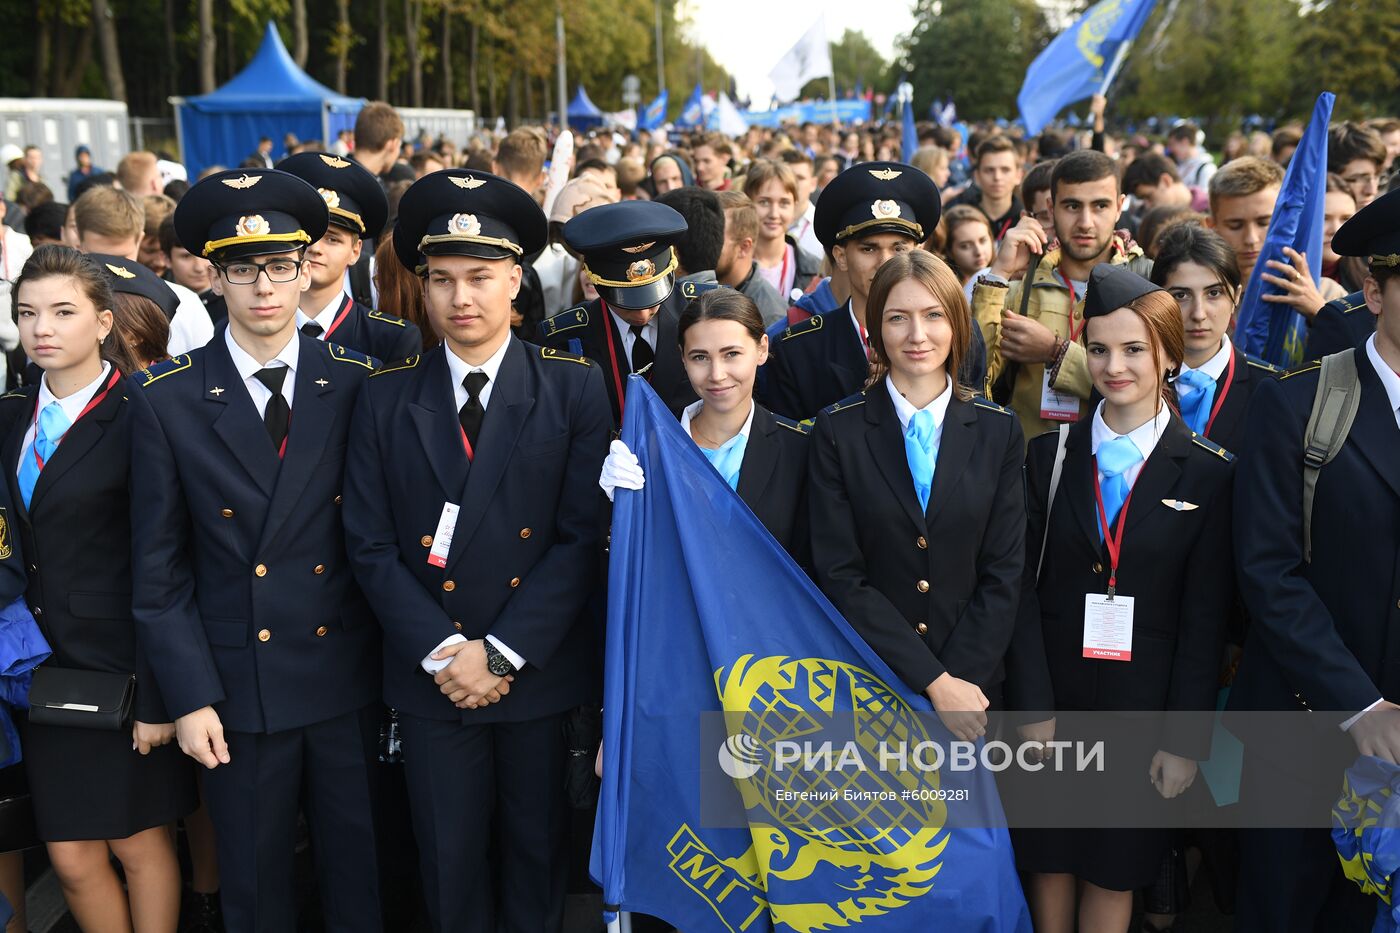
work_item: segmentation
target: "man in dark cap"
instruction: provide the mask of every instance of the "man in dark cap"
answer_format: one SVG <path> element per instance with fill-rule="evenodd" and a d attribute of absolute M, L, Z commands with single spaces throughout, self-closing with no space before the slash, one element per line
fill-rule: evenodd
<path fill-rule="evenodd" d="M 1342 782 L 1340 770 L 1357 752 L 1400 764 L 1400 605 L 1395 587 L 1400 560 L 1400 210 L 1400 192 L 1391 192 L 1364 207 L 1336 232 L 1331 245 L 1339 255 L 1367 256 L 1369 269 L 1362 288 L 1376 331 L 1360 345 L 1260 384 L 1254 393 L 1235 488 L 1236 564 L 1252 628 L 1229 699 L 1231 710 L 1296 712 L 1317 728 L 1299 727 L 1283 748 L 1247 740 L 1240 799 L 1248 814 L 1256 796 L 1285 793 L 1299 814 L 1324 828 Z M 1241 834 L 1242 872 L 1237 931 L 1301 931 L 1368 928 L 1376 905 L 1343 875 L 1328 828 L 1247 830 Z M 1311 778 L 1299 777 L 1303 763 L 1324 760 L 1323 753 L 1340 755 L 1337 772 Z M 1355 419 L 1348 423 L 1320 412 L 1344 410 L 1353 403 Z M 1315 410 L 1320 424 L 1309 431 Z"/>
<path fill-rule="evenodd" d="M 301 331 L 312 337 L 354 349 L 385 362 L 401 360 L 422 351 L 422 336 L 416 325 L 353 300 L 347 289 L 346 270 L 360 260 L 363 241 L 373 246 L 387 219 L 388 203 L 379 181 L 358 163 L 323 152 L 303 152 L 283 160 L 277 168 L 298 177 L 315 187 L 327 205 L 329 222 L 325 235 L 305 251 L 312 284 L 302 297 L 296 323 Z"/>
<path fill-rule="evenodd" d="M 940 216 L 939 189 L 925 173 L 908 165 L 891 162 L 862 163 L 838 175 L 823 191 L 816 210 L 815 233 L 849 283 L 852 294 L 845 304 L 826 314 L 816 315 L 785 329 L 772 348 L 765 374 L 766 405 L 774 412 L 796 420 L 811 418 L 821 409 L 858 391 L 870 376 L 868 328 L 879 323 L 866 321 L 866 302 L 875 273 L 890 257 L 916 248 L 932 234 Z M 975 332 L 967 364 L 958 378 L 981 392 L 986 352 Z"/>
<path fill-rule="evenodd" d="M 436 930 L 489 932 L 498 929 L 559 930 L 562 922 L 568 816 L 563 726 L 566 712 L 600 697 L 601 635 L 584 610 L 594 589 L 602 515 L 594 482 L 602 466 L 611 425 L 601 371 L 584 357 L 523 342 L 511 334 L 511 304 L 520 287 L 522 257 L 538 252 L 546 242 L 546 217 L 527 192 L 495 175 L 452 168 L 419 178 L 403 197 L 393 243 L 400 263 L 423 278 L 427 314 L 444 343 L 424 354 L 383 369 L 368 385 L 353 419 L 344 514 L 352 564 L 384 630 L 384 701 L 399 711 L 407 783 L 428 908 Z M 656 256 L 639 254 L 637 261 L 659 266 Z"/>
<path fill-rule="evenodd" d="M 583 257 L 583 271 L 598 292 L 597 299 L 569 309 L 540 323 L 541 342 L 546 346 L 582 355 L 601 367 L 616 427 L 621 424 L 626 380 L 631 373 L 643 373 L 669 408 L 677 413 L 696 398 L 683 368 L 676 334 L 679 311 L 665 299 L 673 292 L 679 259 L 674 244 L 687 233 L 686 221 L 678 211 L 656 202 L 631 201 L 594 207 L 566 222 L 562 233 L 570 249 Z"/>
<path fill-rule="evenodd" d="M 341 493 L 351 410 L 375 364 L 368 356 L 298 333 L 294 314 L 311 278 L 303 252 L 327 230 L 327 208 L 316 189 L 283 171 L 253 169 L 215 174 L 191 188 L 173 215 L 180 243 L 213 264 L 214 288 L 227 300 L 228 322 L 208 345 L 134 374 L 129 391 L 135 436 L 133 480 L 133 615 L 183 751 L 207 768 L 203 787 L 217 834 L 223 912 L 228 931 L 291 931 L 297 928 L 293 863 L 299 809 L 309 820 L 327 929 L 379 931 L 380 913 L 369 777 L 377 738 L 379 633 L 345 556 Z"/>

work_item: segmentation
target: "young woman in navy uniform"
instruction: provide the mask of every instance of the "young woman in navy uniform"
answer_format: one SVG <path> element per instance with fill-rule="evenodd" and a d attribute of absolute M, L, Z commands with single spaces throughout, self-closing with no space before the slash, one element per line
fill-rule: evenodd
<path fill-rule="evenodd" d="M 1181 418 L 1190 429 L 1234 453 L 1241 444 L 1248 401 L 1261 380 L 1274 377 L 1281 372 L 1277 367 L 1240 351 L 1227 336 L 1241 295 L 1241 281 L 1233 250 L 1217 233 L 1201 225 L 1185 223 L 1168 228 L 1158 239 L 1151 281 L 1168 292 L 1178 302 L 1184 329 L 1184 360 L 1174 380 Z"/>
<path fill-rule="evenodd" d="M 1172 409 L 1171 375 L 1185 355 L 1181 311 L 1170 295 L 1124 267 L 1101 264 L 1092 271 L 1086 297 L 1084 340 L 1093 384 L 1103 398 L 1093 416 L 1069 427 L 1047 533 L 1046 507 L 1061 435 L 1050 432 L 1031 441 L 1027 451 L 1028 507 L 1025 574 L 1015 640 L 1008 658 L 1008 701 L 1012 709 L 1114 711 L 1213 710 L 1224 627 L 1233 602 L 1230 523 L 1232 456 L 1217 445 L 1192 433 Z M 1168 830 L 1041 829 L 1012 832 L 1020 868 L 1030 873 L 1027 890 L 1037 931 L 1073 931 L 1077 913 L 1079 930 L 1123 933 L 1130 923 L 1133 890 L 1154 881 L 1169 841 Z M 1164 748 L 1142 750 L 1141 768 L 1161 798 L 1173 798 L 1189 786 L 1210 745 L 1209 729 L 1176 735 Z M 1126 646 L 1105 636 L 1085 595 L 1101 603 L 1105 595 L 1135 598 Z M 1022 728 L 1022 736 L 1035 742 L 1056 739 L 1054 718 Z"/>
<path fill-rule="evenodd" d="M 758 309 L 749 297 L 731 288 L 697 285 L 701 297 L 691 300 L 679 317 L 678 328 L 680 351 L 692 387 L 700 399 L 682 410 L 681 426 L 720 474 L 785 550 L 805 568 L 809 554 L 806 506 L 808 444 L 805 429 L 753 402 L 753 391 L 758 368 L 767 360 L 768 341 Z M 645 478 L 636 458 L 621 440 L 614 441 L 599 481 L 611 500 L 615 488 L 642 489 Z"/>
<path fill-rule="evenodd" d="M 971 739 L 985 732 L 987 708 L 998 705 L 1005 650 L 1012 636 L 1021 577 L 1025 508 L 1022 478 L 1023 442 L 1018 421 L 1006 409 L 976 397 L 954 377 L 971 343 L 972 321 L 958 278 L 943 261 L 924 251 L 909 251 L 889 259 L 874 276 L 867 310 L 878 372 L 864 391 L 824 410 L 817 417 L 812 442 L 809 496 L 815 579 L 833 604 L 911 689 L 928 695 L 945 723 L 960 738 Z"/>
<path fill-rule="evenodd" d="M 193 768 L 172 743 L 176 731 L 138 644 L 133 618 L 129 465 L 133 434 L 123 375 L 104 358 L 103 341 L 112 339 L 113 287 L 174 305 L 175 297 L 158 277 L 138 263 L 112 256 L 86 256 L 64 246 L 43 246 L 29 259 L 16 285 L 18 322 L 24 351 L 45 372 L 42 381 L 0 400 L 0 447 L 14 509 L 9 534 L 19 533 L 29 565 L 28 603 L 53 650 L 52 667 L 137 675 L 133 727 L 118 731 L 28 724 L 24 730 L 24 752 L 37 826 L 75 918 L 84 930 L 175 931 L 180 904 L 180 873 L 169 825 L 196 806 Z M 127 891 L 110 864 L 111 853 L 122 863 Z"/>

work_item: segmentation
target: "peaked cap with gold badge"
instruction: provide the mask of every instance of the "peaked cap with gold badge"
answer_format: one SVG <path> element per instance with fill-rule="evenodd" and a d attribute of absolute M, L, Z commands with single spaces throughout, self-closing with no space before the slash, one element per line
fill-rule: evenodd
<path fill-rule="evenodd" d="M 410 186 L 401 199 L 394 234 L 394 248 L 401 265 L 418 275 L 425 274 L 428 256 L 451 255 L 490 259 L 522 259 L 539 252 L 547 242 L 547 220 L 532 196 L 508 180 L 489 173 L 459 169 L 447 169 L 425 175 Z"/>
<path fill-rule="evenodd" d="M 214 174 L 194 185 L 181 199 L 174 213 L 175 232 L 181 245 L 191 253 L 217 262 L 297 250 L 321 239 L 328 225 L 327 205 L 315 188 L 301 179 L 282 171 L 269 169 L 241 169 Z"/>
<path fill-rule="evenodd" d="M 827 250 L 851 237 L 887 233 L 902 234 L 922 242 L 932 235 L 941 214 L 941 199 L 937 186 L 925 172 L 906 164 L 893 162 L 866 162 L 856 164 L 837 175 L 823 190 L 817 202 L 814 226 L 817 238 Z"/>
<path fill-rule="evenodd" d="M 376 178 L 359 163 L 324 152 L 301 152 L 279 162 L 277 168 L 304 180 L 317 189 L 329 211 L 329 223 L 345 228 L 365 239 L 375 239 L 384 227 L 388 213 L 388 203 L 382 187 Z"/>
<path fill-rule="evenodd" d="M 172 320 L 178 308 L 179 298 L 166 282 L 141 263 L 121 257 L 96 253 L 87 255 L 108 277 L 114 292 L 137 295 L 151 300 L 161 311 L 168 321 Z"/>
<path fill-rule="evenodd" d="M 648 309 L 659 305 L 673 290 L 678 260 L 672 244 L 689 230 L 684 217 L 671 207 L 657 202 L 643 201 L 626 201 L 589 208 L 564 224 L 563 235 L 569 247 L 582 255 L 586 273 L 603 300 L 614 307 L 630 310 Z"/>

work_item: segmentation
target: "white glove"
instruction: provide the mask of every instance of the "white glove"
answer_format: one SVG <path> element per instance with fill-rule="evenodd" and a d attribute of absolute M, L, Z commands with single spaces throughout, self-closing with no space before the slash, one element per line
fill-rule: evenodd
<path fill-rule="evenodd" d="M 633 454 L 624 442 L 619 439 L 612 441 L 599 478 L 599 484 L 611 502 L 614 498 L 614 490 L 618 488 L 640 490 L 644 487 L 645 477 L 637 457 Z"/>

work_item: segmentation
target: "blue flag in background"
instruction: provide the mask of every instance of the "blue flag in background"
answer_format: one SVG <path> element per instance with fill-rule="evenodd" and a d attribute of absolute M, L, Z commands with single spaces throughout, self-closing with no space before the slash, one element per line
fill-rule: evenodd
<path fill-rule="evenodd" d="M 638 124 L 638 129 L 649 130 L 657 128 L 664 124 L 668 105 L 668 91 L 663 89 L 642 111 Z"/>
<path fill-rule="evenodd" d="M 1133 40 L 1140 31 L 1154 8 L 1156 0 L 1101 0 L 1065 31 L 1056 37 L 1028 68 L 1017 104 L 1029 135 L 1036 135 L 1067 105 L 1087 98 L 1100 91 L 1120 46 Z"/>
<path fill-rule="evenodd" d="M 1303 361 L 1307 331 L 1306 318 L 1290 306 L 1262 301 L 1262 296 L 1280 294 L 1280 289 L 1262 279 L 1268 260 L 1288 262 L 1282 251 L 1286 245 L 1305 255 L 1315 285 L 1320 281 L 1328 156 L 1328 128 L 1335 97 L 1331 92 L 1322 92 L 1316 101 L 1312 117 L 1288 165 L 1264 243 L 1257 258 L 1238 310 L 1234 341 L 1243 352 L 1254 354 L 1273 364 L 1290 368 Z"/>
<path fill-rule="evenodd" d="M 676 127 L 687 128 L 692 128 L 700 126 L 704 120 L 703 103 L 703 88 L 697 83 L 691 95 L 687 100 L 676 122 Z"/>
<path fill-rule="evenodd" d="M 774 764 L 773 747 L 785 736 L 813 735 L 820 721 L 845 722 L 862 743 L 898 737 L 947 741 L 925 698 L 905 687 L 841 617 L 716 472 L 645 381 L 629 377 L 622 435 L 646 471 L 643 491 L 618 491 L 612 523 L 604 715 L 604 772 L 590 865 L 609 909 L 650 913 L 689 933 L 812 933 L 850 926 L 879 933 L 931 930 L 1029 933 L 1031 926 L 1005 828 L 992 828 L 1002 816 L 992 777 L 984 770 L 923 775 L 862 774 L 850 781 L 965 789 L 978 817 L 959 820 L 964 804 L 907 802 L 843 804 L 839 801 L 778 803 L 777 789 L 812 786 L 810 770 L 793 779 Z M 741 802 L 739 822 L 720 829 L 703 815 L 701 783 Z M 720 719 L 719 741 L 705 741 L 702 726 Z"/>
<path fill-rule="evenodd" d="M 907 164 L 912 164 L 913 157 L 918 147 L 918 141 L 914 115 L 913 102 L 911 98 L 903 103 L 902 131 L 902 161 Z"/>

